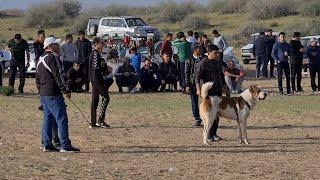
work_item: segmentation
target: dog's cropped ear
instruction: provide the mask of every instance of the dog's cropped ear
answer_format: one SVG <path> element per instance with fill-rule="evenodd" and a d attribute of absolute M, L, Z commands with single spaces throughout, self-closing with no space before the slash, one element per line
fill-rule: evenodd
<path fill-rule="evenodd" d="M 249 90 L 252 95 L 254 93 L 255 85 L 250 85 L 250 86 Z"/>

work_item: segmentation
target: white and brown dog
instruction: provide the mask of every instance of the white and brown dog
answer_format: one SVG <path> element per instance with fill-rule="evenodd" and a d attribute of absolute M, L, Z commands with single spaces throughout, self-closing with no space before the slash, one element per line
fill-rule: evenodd
<path fill-rule="evenodd" d="M 233 120 L 237 120 L 239 131 L 239 142 L 242 143 L 248 144 L 246 129 L 246 122 L 250 114 L 250 110 L 256 105 L 257 101 L 266 99 L 267 93 L 261 90 L 255 85 L 251 85 L 249 89 L 245 90 L 244 92 L 240 94 L 240 97 L 228 97 L 208 96 L 208 91 L 212 88 L 213 84 L 212 82 L 208 82 L 203 84 L 201 90 L 201 103 L 199 109 L 201 117 L 204 123 L 203 137 L 203 141 L 204 145 L 208 145 L 208 139 L 209 131 L 213 124 L 215 119 L 218 117 L 222 117 Z"/>

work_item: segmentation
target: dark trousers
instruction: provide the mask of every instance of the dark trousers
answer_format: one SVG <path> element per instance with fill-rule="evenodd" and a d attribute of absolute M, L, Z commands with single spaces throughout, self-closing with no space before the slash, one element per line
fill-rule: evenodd
<path fill-rule="evenodd" d="M 123 92 L 123 87 L 129 87 L 129 91 L 130 91 L 138 84 L 139 80 L 139 78 L 138 77 L 133 75 L 128 77 L 121 75 L 123 76 L 116 76 L 116 83 L 119 89 L 119 92 Z"/>
<path fill-rule="evenodd" d="M 163 77 L 161 77 L 161 91 L 165 90 L 165 88 L 167 84 L 171 84 L 173 85 L 175 90 L 177 90 L 177 77 L 175 75 L 169 74 Z"/>
<path fill-rule="evenodd" d="M 320 86 L 319 88 L 320 82 L 320 65 L 318 64 L 310 64 L 310 69 L 309 67 L 310 71 L 311 85 L 313 91 L 316 91 L 317 89 L 320 90 Z M 315 78 L 316 80 L 316 75 L 318 75 L 318 86 L 316 83 Z"/>
<path fill-rule="evenodd" d="M 268 77 L 267 73 L 268 57 L 266 56 L 257 56 L 256 59 L 257 59 L 256 70 L 256 77 L 260 77 L 261 75 L 260 71 L 262 71 L 262 76 L 264 77 Z"/>
<path fill-rule="evenodd" d="M 2 85 L 2 66 L 0 64 L 0 88 Z"/>
<path fill-rule="evenodd" d="M 90 84 L 89 73 L 89 67 L 87 63 L 83 63 L 82 65 L 81 63 L 81 71 L 83 75 L 84 73 L 84 75 L 83 79 L 84 77 L 85 87 L 85 91 L 87 91 L 88 93 Z"/>
<path fill-rule="evenodd" d="M 270 77 L 274 76 L 273 72 L 274 73 L 275 62 L 271 55 L 269 55 L 268 60 L 266 64 L 267 66 L 269 62 L 270 64 L 270 75 L 269 73 Z"/>
<path fill-rule="evenodd" d="M 68 72 L 69 69 L 73 67 L 73 62 L 65 61 L 61 61 L 63 62 L 63 66 L 65 73 Z"/>
<path fill-rule="evenodd" d="M 282 78 L 283 72 L 284 72 L 286 80 L 287 95 L 288 94 L 292 93 L 291 92 L 290 83 L 290 74 L 289 63 L 285 61 L 281 62 L 277 64 L 278 80 L 278 84 L 279 92 L 282 93 L 283 93 Z"/>
<path fill-rule="evenodd" d="M 23 91 L 23 90 L 25 83 L 25 73 L 26 69 L 24 60 L 20 60 L 20 62 L 15 61 L 17 60 L 12 60 L 10 66 L 10 73 L 9 82 L 9 86 L 14 87 L 16 74 L 17 72 L 17 68 L 19 69 L 20 83 L 19 87 L 19 91 Z"/>
<path fill-rule="evenodd" d="M 99 98 L 100 94 L 102 96 L 102 100 L 99 117 L 98 118 L 98 123 L 100 123 L 105 120 L 106 112 L 106 110 L 110 101 L 110 99 L 108 89 L 103 89 L 99 86 L 96 86 L 95 83 L 92 83 L 92 93 L 91 112 L 91 124 L 94 125 L 96 124 L 97 120 L 97 109 L 99 102 Z"/>
<path fill-rule="evenodd" d="M 199 106 L 198 102 L 199 98 L 197 94 L 196 93 L 196 87 L 194 86 L 193 85 L 190 89 L 190 93 L 189 97 L 190 96 L 192 111 L 193 115 L 195 119 L 195 121 L 200 122 L 202 121 L 200 117 L 199 110 Z"/>
<path fill-rule="evenodd" d="M 76 91 L 82 89 L 82 87 L 85 83 L 85 81 L 83 80 L 79 81 L 81 82 L 77 82 L 74 80 L 70 79 L 66 81 L 67 86 L 69 87 L 71 91 Z"/>
<path fill-rule="evenodd" d="M 179 77 L 179 84 L 181 88 L 185 88 L 185 62 L 182 62 L 178 61 L 178 65 Z"/>
<path fill-rule="evenodd" d="M 209 131 L 209 138 L 213 138 L 212 137 L 217 135 L 217 131 L 219 124 L 219 117 L 218 115 L 216 119 L 215 119 L 213 124 Z M 222 92 L 209 92 L 209 96 L 220 96 L 220 97 L 222 96 Z"/>
<path fill-rule="evenodd" d="M 302 75 L 302 59 L 296 57 L 292 57 L 291 61 L 290 62 L 291 79 L 292 90 L 295 91 L 301 91 L 302 89 L 301 83 Z M 296 83 L 297 81 L 297 85 Z M 296 88 L 297 86 L 297 90 Z"/>
<path fill-rule="evenodd" d="M 160 83 L 158 79 L 140 79 L 140 84 L 143 91 L 148 91 L 157 92 L 159 88 L 160 84 Z"/>

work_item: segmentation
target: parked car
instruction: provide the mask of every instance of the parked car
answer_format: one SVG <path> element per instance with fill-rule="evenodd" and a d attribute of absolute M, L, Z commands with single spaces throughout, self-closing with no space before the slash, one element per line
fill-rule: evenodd
<path fill-rule="evenodd" d="M 89 18 L 89 21 L 87 27 L 87 34 L 92 36 L 96 36 L 100 37 L 107 34 L 111 36 L 115 34 L 129 34 L 130 36 L 149 37 L 159 37 L 160 35 L 159 30 L 156 28 L 148 25 L 143 19 L 135 17 L 129 16 L 122 16 L 120 17 L 97 17 Z"/>
<path fill-rule="evenodd" d="M 259 33 L 256 33 L 251 35 L 247 44 L 241 48 L 241 53 L 243 64 L 247 64 L 251 63 L 249 62 L 256 59 L 254 58 L 252 58 L 252 52 L 253 52 L 252 50 L 255 40 L 257 40 L 259 36 Z M 279 34 L 279 32 L 273 32 L 273 35 L 278 36 Z"/>
<path fill-rule="evenodd" d="M 35 56 L 33 43 L 35 43 L 32 41 L 27 41 L 28 45 L 29 45 L 30 59 L 30 66 L 27 68 L 26 73 L 26 77 L 34 77 L 36 73 L 36 67 Z M 10 51 L 2 50 L 3 58 L 3 62 L 5 69 L 4 68 L 4 73 L 8 73 L 10 69 L 11 53 Z M 26 58 L 26 64 L 27 62 L 27 56 Z"/>

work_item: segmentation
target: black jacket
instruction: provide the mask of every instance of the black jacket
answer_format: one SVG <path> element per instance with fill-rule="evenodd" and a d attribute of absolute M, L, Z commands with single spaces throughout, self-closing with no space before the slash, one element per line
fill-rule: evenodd
<path fill-rule="evenodd" d="M 101 63 L 103 60 L 100 53 L 96 50 L 93 50 L 90 56 L 89 61 L 89 76 L 92 83 L 92 85 L 96 86 L 96 88 L 100 91 L 106 90 L 108 89 L 105 84 L 104 81 L 103 76 L 102 72 L 103 73 L 101 65 Z"/>
<path fill-rule="evenodd" d="M 159 65 L 158 73 L 159 77 L 159 79 L 165 79 L 168 75 L 172 75 L 178 77 L 178 71 L 176 65 L 171 61 L 167 64 L 163 62 L 162 61 Z"/>
<path fill-rule="evenodd" d="M 196 69 L 195 80 L 196 84 L 200 84 L 201 86 L 201 83 L 212 82 L 214 83 L 212 88 L 209 92 L 209 96 L 211 94 L 221 94 L 222 90 L 224 89 L 225 81 L 223 70 L 223 65 L 222 61 L 211 61 L 206 57 L 199 62 Z"/>
<path fill-rule="evenodd" d="M 201 57 L 197 58 L 196 59 L 193 55 L 191 58 L 192 59 L 187 59 L 185 65 L 185 79 L 187 86 L 189 86 L 190 87 L 195 85 L 195 76 L 197 64 L 201 61 Z"/>
<path fill-rule="evenodd" d="M 276 42 L 277 37 L 274 35 L 270 36 L 265 36 L 268 48 L 266 49 L 268 49 L 267 54 L 268 52 L 268 56 L 271 56 L 272 51 L 273 47 Z"/>
<path fill-rule="evenodd" d="M 37 66 L 36 81 L 37 87 L 41 96 L 57 96 L 62 95 L 62 91 L 64 93 L 69 93 L 70 91 L 65 82 L 65 77 L 64 73 L 59 57 L 51 52 L 46 51 L 44 55 L 40 57 L 39 61 L 44 60 L 44 64 L 43 62 L 39 62 Z"/>
<path fill-rule="evenodd" d="M 89 63 L 88 61 L 91 53 L 92 51 L 92 46 L 90 41 L 86 39 L 83 41 L 82 42 L 79 38 L 76 42 L 75 40 L 75 44 L 77 48 L 79 53 L 78 56 L 78 62 L 83 63 Z"/>
<path fill-rule="evenodd" d="M 43 55 L 45 51 L 44 48 L 44 44 L 38 41 L 35 41 L 34 43 L 34 47 L 35 59 L 37 63 L 39 59 L 42 55 Z"/>
<path fill-rule="evenodd" d="M 269 53 L 267 40 L 265 36 L 260 36 L 254 43 L 253 48 L 253 52 L 252 52 L 255 57 L 260 56 L 268 56 L 268 51 Z"/>
<path fill-rule="evenodd" d="M 293 56 L 293 58 L 301 59 L 302 61 L 303 57 L 303 54 L 304 53 L 300 52 L 301 47 L 302 49 L 303 47 L 300 41 L 296 40 L 291 40 L 290 42 L 291 52 L 292 52 L 291 56 Z"/>
<path fill-rule="evenodd" d="M 81 71 L 80 70 L 76 71 L 72 66 L 67 72 L 66 74 L 66 78 L 69 80 L 73 80 L 74 81 L 79 78 L 83 79 L 84 77 Z"/>

